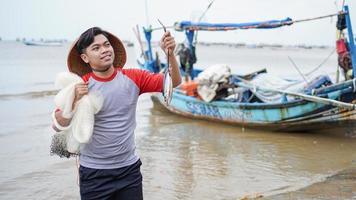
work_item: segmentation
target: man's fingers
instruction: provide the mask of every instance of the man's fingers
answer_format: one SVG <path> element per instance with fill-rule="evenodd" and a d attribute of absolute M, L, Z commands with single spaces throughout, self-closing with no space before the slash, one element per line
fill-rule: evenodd
<path fill-rule="evenodd" d="M 174 39 L 171 35 L 169 31 L 168 31 L 164 33 L 161 39 L 161 41 L 166 42 L 166 41 Z"/>
<path fill-rule="evenodd" d="M 167 31 L 164 33 L 164 37 L 170 36 L 170 34 L 171 36 L 170 31 Z"/>
<path fill-rule="evenodd" d="M 86 88 L 78 88 L 78 90 L 77 90 L 79 94 L 84 94 L 88 93 L 88 89 Z"/>
<path fill-rule="evenodd" d="M 175 45 L 175 41 L 173 40 L 171 41 L 169 41 L 165 43 L 165 46 L 168 47 L 174 45 Z"/>
<path fill-rule="evenodd" d="M 160 45 L 163 50 L 164 50 L 167 54 L 169 50 L 174 50 L 175 46 L 176 46 L 174 38 L 169 31 L 168 31 L 164 33 L 160 41 Z"/>
<path fill-rule="evenodd" d="M 170 32 L 168 31 L 164 33 L 162 37 L 162 38 L 166 38 L 166 37 L 170 36 Z"/>
<path fill-rule="evenodd" d="M 78 88 L 88 88 L 88 83 L 78 83 L 80 84 L 76 84 L 75 86 L 76 90 Z"/>
<path fill-rule="evenodd" d="M 76 86 L 87 86 L 88 84 L 88 82 L 85 82 L 81 83 L 77 83 Z"/>
<path fill-rule="evenodd" d="M 171 43 L 166 46 L 165 47 L 165 51 L 170 50 L 170 51 L 174 51 L 175 47 L 175 43 Z"/>
<path fill-rule="evenodd" d="M 167 42 L 174 41 L 174 37 L 170 36 L 163 39 L 165 40 L 162 41 Z"/>
<path fill-rule="evenodd" d="M 80 100 L 84 95 L 88 94 L 88 90 L 89 92 L 87 85 L 83 84 L 78 84 L 77 86 L 76 84 L 75 92 L 76 100 Z"/>
<path fill-rule="evenodd" d="M 170 32 L 165 32 L 167 33 L 164 33 L 161 39 L 161 42 L 164 43 L 166 39 L 166 38 L 170 36 L 170 34 L 167 34 Z"/>
<path fill-rule="evenodd" d="M 175 43 L 175 41 L 172 37 L 172 39 L 164 41 L 163 45 L 164 44 L 166 46 L 172 43 Z"/>
<path fill-rule="evenodd" d="M 86 87 L 82 88 L 78 88 L 79 91 L 86 92 L 88 91 L 88 88 L 84 88 Z"/>
<path fill-rule="evenodd" d="M 88 89 L 82 88 L 84 89 L 77 89 L 76 91 L 76 95 L 80 95 L 87 94 L 88 93 Z"/>
<path fill-rule="evenodd" d="M 84 89 L 88 90 L 88 87 L 79 87 L 75 89 L 80 90 Z"/>

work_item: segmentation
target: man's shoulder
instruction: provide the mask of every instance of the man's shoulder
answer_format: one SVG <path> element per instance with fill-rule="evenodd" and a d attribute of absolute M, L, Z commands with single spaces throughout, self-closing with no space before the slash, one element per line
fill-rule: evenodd
<path fill-rule="evenodd" d="M 146 70 L 135 68 L 127 68 L 123 69 L 119 69 L 121 70 L 123 74 L 139 74 L 145 72 Z"/>
<path fill-rule="evenodd" d="M 129 68 L 125 69 L 121 69 L 122 74 L 128 77 L 133 80 L 137 81 L 141 79 L 149 74 L 152 74 L 149 71 L 141 69 L 135 68 Z"/>

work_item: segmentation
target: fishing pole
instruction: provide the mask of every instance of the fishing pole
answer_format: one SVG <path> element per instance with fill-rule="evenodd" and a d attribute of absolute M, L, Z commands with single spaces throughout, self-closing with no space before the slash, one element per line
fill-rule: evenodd
<path fill-rule="evenodd" d="M 236 83 L 238 86 L 248 88 L 257 91 L 259 90 L 269 92 L 276 92 L 278 93 L 287 95 L 301 98 L 301 99 L 313 102 L 320 103 L 327 105 L 338 106 L 336 107 L 343 108 L 349 110 L 354 110 L 356 109 L 356 105 L 351 103 L 347 103 L 340 101 L 332 99 L 324 98 L 318 96 L 310 95 L 309 95 L 302 93 L 295 92 L 284 90 L 269 88 L 258 86 L 254 84 L 249 81 L 244 79 L 237 76 L 233 77 L 240 81 L 241 82 Z"/>
<path fill-rule="evenodd" d="M 215 0 L 211 1 L 206 9 L 201 16 L 198 21 L 200 22 L 202 20 L 206 13 L 208 11 Z"/>
<path fill-rule="evenodd" d="M 169 71 L 169 60 L 170 52 L 168 48 L 167 51 L 167 67 Z M 165 26 L 163 24 L 159 19 L 157 19 L 158 21 L 161 25 L 165 33 L 167 32 L 167 30 Z"/>
<path fill-rule="evenodd" d="M 198 23 L 201 22 L 201 21 L 207 12 L 210 8 L 214 2 L 216 0 L 212 0 L 207 7 L 203 13 L 198 20 Z M 197 29 L 195 34 L 194 41 L 194 46 L 196 46 L 197 42 L 198 31 Z"/>
<path fill-rule="evenodd" d="M 135 35 L 137 40 L 138 40 L 141 52 L 142 57 L 143 56 L 145 61 L 149 60 L 148 59 L 147 56 L 144 51 L 144 49 L 142 43 L 142 42 L 139 31 L 139 27 L 140 26 L 136 25 L 136 29 L 134 28 L 133 27 L 133 31 Z"/>

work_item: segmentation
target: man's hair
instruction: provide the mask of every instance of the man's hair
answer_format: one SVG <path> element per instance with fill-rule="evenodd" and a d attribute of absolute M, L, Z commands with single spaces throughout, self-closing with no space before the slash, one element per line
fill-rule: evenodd
<path fill-rule="evenodd" d="M 100 28 L 98 27 L 93 27 L 91 28 L 90 28 L 80 35 L 80 36 L 76 45 L 76 49 L 80 55 L 81 54 L 82 54 L 84 50 L 94 42 L 94 37 L 100 34 L 102 34 L 106 37 L 108 38 L 108 33 Z"/>

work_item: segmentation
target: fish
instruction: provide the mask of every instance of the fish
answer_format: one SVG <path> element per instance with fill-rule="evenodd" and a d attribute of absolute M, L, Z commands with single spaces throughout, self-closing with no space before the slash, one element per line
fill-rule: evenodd
<path fill-rule="evenodd" d="M 171 75 L 170 71 L 170 67 L 169 60 L 170 52 L 168 49 L 167 54 L 167 66 L 164 73 L 163 88 L 163 95 L 166 106 L 170 106 L 169 105 L 172 99 L 173 88 L 173 84 Z M 158 21 L 161 25 L 165 33 L 167 31 L 165 26 L 163 24 L 159 19 L 157 19 Z"/>
<path fill-rule="evenodd" d="M 163 88 L 163 95 L 166 106 L 169 106 L 170 102 L 171 103 L 173 91 L 173 84 L 169 68 L 167 67 L 164 73 Z"/>

